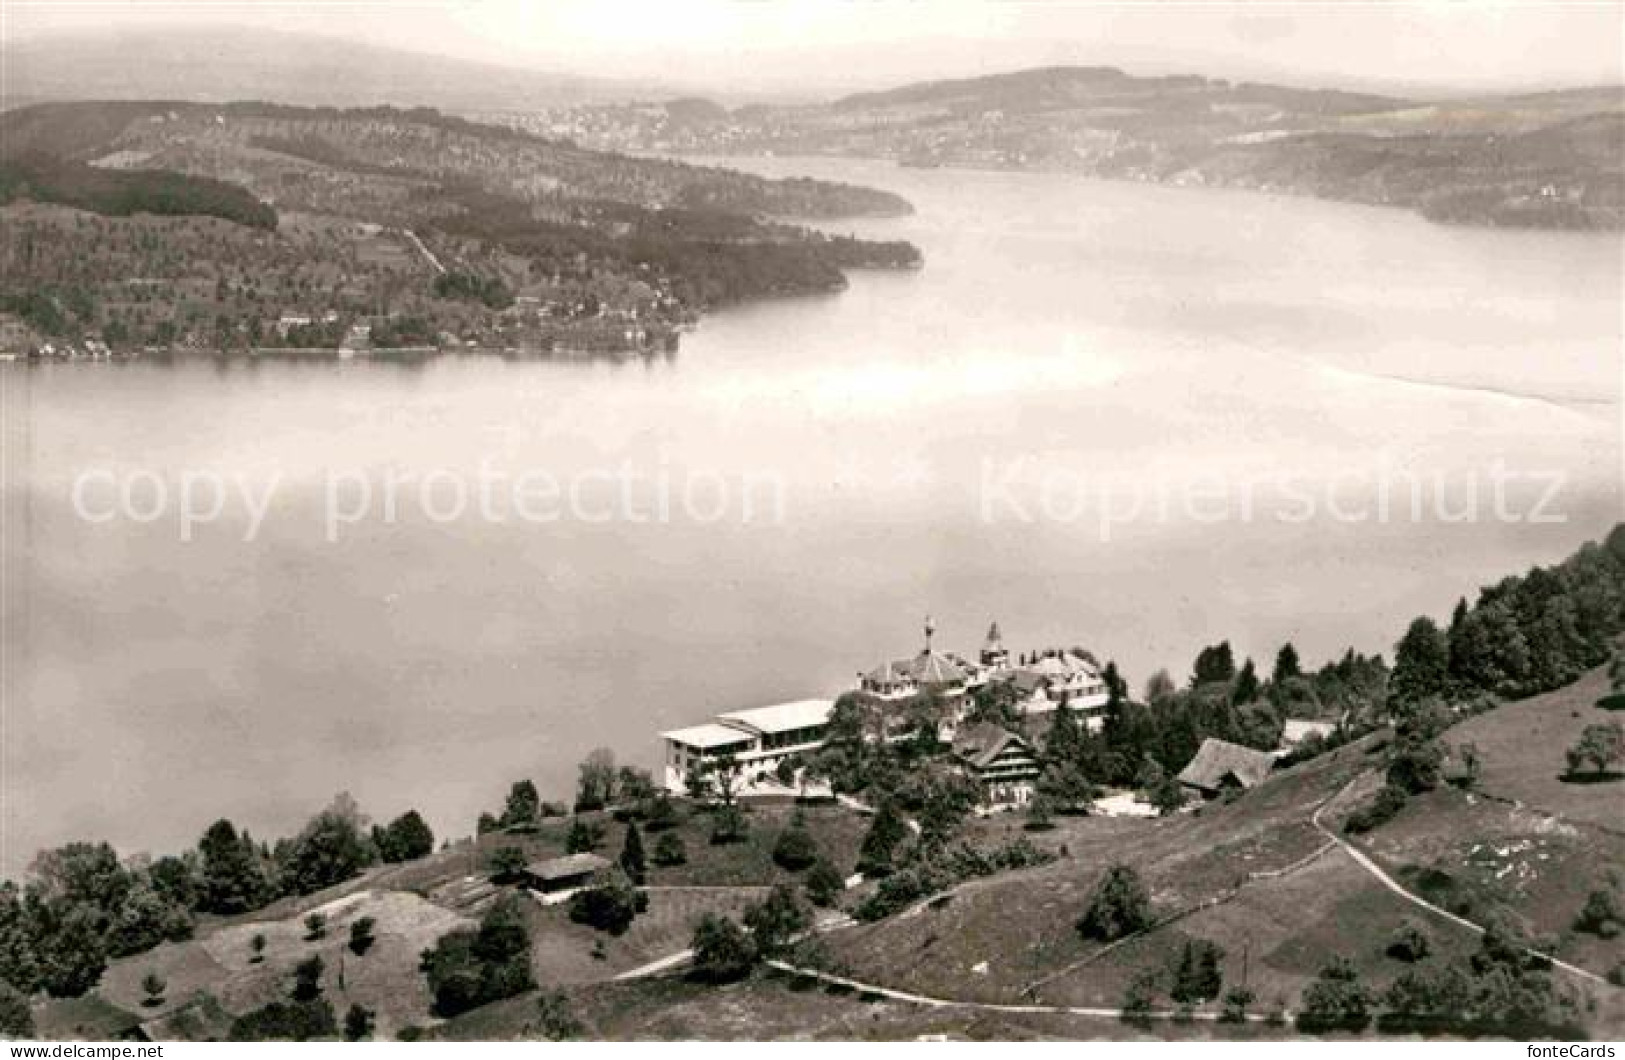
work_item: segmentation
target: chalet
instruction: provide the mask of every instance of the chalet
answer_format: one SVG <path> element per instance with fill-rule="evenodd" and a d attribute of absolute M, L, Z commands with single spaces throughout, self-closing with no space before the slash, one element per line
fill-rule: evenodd
<path fill-rule="evenodd" d="M 1017 704 L 1023 714 L 1042 714 L 1064 707 L 1082 714 L 1088 727 L 1099 730 L 1104 724 L 1105 708 L 1110 698 L 1103 676 L 1092 660 L 1072 651 L 1054 651 L 1010 669 L 997 678 L 1011 682 L 1017 693 Z"/>
<path fill-rule="evenodd" d="M 1275 762 L 1274 754 L 1211 738 L 1203 741 L 1196 755 L 1178 776 L 1179 783 L 1207 798 L 1211 798 L 1228 791 L 1247 790 L 1254 788 L 1269 777 Z"/>
<path fill-rule="evenodd" d="M 1032 747 L 1020 736 L 991 723 L 980 723 L 966 728 L 957 734 L 953 744 L 953 754 L 962 768 L 981 785 L 986 801 L 992 804 L 1021 804 L 1030 800 L 1040 769 Z"/>
<path fill-rule="evenodd" d="M 712 722 L 664 733 L 664 785 L 669 791 L 684 792 L 690 773 L 705 762 L 729 757 L 741 764 L 748 784 L 768 779 L 786 757 L 816 749 L 823 745 L 834 703 L 826 699 L 808 699 L 722 714 Z"/>
<path fill-rule="evenodd" d="M 532 862 L 524 868 L 521 878 L 523 885 L 535 892 L 544 904 L 553 904 L 567 900 L 577 890 L 590 883 L 594 875 L 612 866 L 610 861 L 596 854 L 588 852 Z"/>

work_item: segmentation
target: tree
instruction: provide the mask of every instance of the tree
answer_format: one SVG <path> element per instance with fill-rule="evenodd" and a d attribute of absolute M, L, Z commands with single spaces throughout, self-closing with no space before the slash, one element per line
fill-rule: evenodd
<path fill-rule="evenodd" d="M 163 978 L 154 972 L 150 971 L 143 976 L 140 986 L 145 996 L 142 1004 L 146 1007 L 156 1007 L 163 1004 L 167 984 Z"/>
<path fill-rule="evenodd" d="M 96 908 L 85 902 L 48 902 L 38 905 L 35 929 L 34 954 L 41 985 L 54 997 L 76 997 L 95 986 L 106 966 L 106 952 Z"/>
<path fill-rule="evenodd" d="M 1227 640 L 1218 644 L 1206 647 L 1200 651 L 1194 663 L 1191 683 L 1193 687 L 1211 683 L 1228 683 L 1236 678 L 1236 670 L 1232 648 Z"/>
<path fill-rule="evenodd" d="M 1111 865 L 1096 886 L 1085 914 L 1077 923 L 1077 930 L 1087 938 L 1110 942 L 1142 930 L 1150 925 L 1152 918 L 1149 896 L 1137 872 L 1126 864 Z"/>
<path fill-rule="evenodd" d="M 1249 1008 L 1256 1000 L 1256 994 L 1244 986 L 1235 986 L 1224 993 L 1219 1021 L 1231 1024 L 1242 1024 L 1247 1022 Z"/>
<path fill-rule="evenodd" d="M 427 856 L 434 851 L 434 834 L 417 810 L 410 810 L 382 828 L 374 830 L 374 842 L 383 861 L 391 863 L 397 863 Z"/>
<path fill-rule="evenodd" d="M 0 1038 L 29 1039 L 34 1037 L 35 1030 L 28 998 L 19 990 L 5 979 L 0 979 Z"/>
<path fill-rule="evenodd" d="M 1390 689 L 1395 700 L 1401 703 L 1414 702 L 1443 695 L 1448 691 L 1450 654 L 1448 639 L 1430 617 L 1415 618 L 1397 646 L 1395 666 L 1390 681 Z"/>
<path fill-rule="evenodd" d="M 251 952 L 250 963 L 261 963 L 264 959 L 264 953 L 267 943 L 264 933 L 257 933 L 250 939 L 250 948 Z"/>
<path fill-rule="evenodd" d="M 518 846 L 505 845 L 494 850 L 490 856 L 488 863 L 494 880 L 505 883 L 516 881 L 521 877 L 528 862 L 524 851 Z"/>
<path fill-rule="evenodd" d="M 1232 694 L 1232 702 L 1239 705 L 1251 703 L 1257 699 L 1261 691 L 1261 684 L 1256 672 L 1256 668 L 1251 658 L 1247 658 L 1236 679 Z"/>
<path fill-rule="evenodd" d="M 1327 962 L 1304 991 L 1297 1021 L 1301 1029 L 1316 1031 L 1343 1029 L 1356 1031 L 1364 1028 L 1369 1021 L 1372 998 L 1367 988 L 1360 982 L 1356 968 L 1346 957 L 1337 956 Z"/>
<path fill-rule="evenodd" d="M 908 833 L 908 828 L 894 801 L 887 798 L 878 808 L 860 848 L 858 860 L 858 871 L 866 875 L 884 875 L 891 871 L 894 852 Z"/>
<path fill-rule="evenodd" d="M 1160 816 L 1169 816 L 1177 812 L 1184 806 L 1187 797 L 1185 791 L 1176 778 L 1163 774 L 1153 785 L 1147 794 L 1149 803 L 1155 808 Z"/>
<path fill-rule="evenodd" d="M 798 816 L 779 836 L 774 845 L 772 856 L 775 862 L 788 871 L 797 872 L 812 866 L 819 857 L 818 845 L 806 827 L 804 821 Z"/>
<path fill-rule="evenodd" d="M 596 822 L 578 816 L 573 818 L 566 835 L 566 852 L 570 854 L 592 852 L 599 846 L 603 839 L 603 827 Z"/>
<path fill-rule="evenodd" d="M 742 842 L 748 834 L 748 827 L 743 813 L 737 805 L 730 803 L 718 807 L 713 815 L 711 844 L 720 845 Z"/>
<path fill-rule="evenodd" d="M 567 998 L 560 990 L 540 994 L 537 1000 L 538 1033 L 547 1041 L 570 1041 L 584 1038 L 587 1029 L 574 1015 Z"/>
<path fill-rule="evenodd" d="M 343 1025 L 344 1038 L 348 1041 L 361 1041 L 372 1038 L 375 1027 L 375 1016 L 373 1011 L 358 1004 L 353 1003 L 346 1012 Z"/>
<path fill-rule="evenodd" d="M 303 919 L 306 930 L 305 940 L 313 941 L 325 938 L 326 932 L 327 918 L 325 914 L 318 912 L 312 912 Z"/>
<path fill-rule="evenodd" d="M 652 776 L 648 770 L 624 765 L 617 771 L 613 786 L 614 796 L 623 803 L 636 803 L 654 799 L 658 792 Z"/>
<path fill-rule="evenodd" d="M 1223 985 L 1221 962 L 1224 954 L 1223 949 L 1211 941 L 1203 939 L 1186 939 L 1174 970 L 1173 983 L 1169 996 L 1178 1003 L 1197 1003 L 1218 997 Z"/>
<path fill-rule="evenodd" d="M 613 752 L 606 748 L 596 748 L 578 766 L 578 786 L 575 804 L 576 813 L 601 809 L 615 799 L 616 766 Z"/>
<path fill-rule="evenodd" d="M 668 830 L 680 823 L 676 807 L 672 799 L 663 793 L 650 802 L 644 821 L 645 829 L 651 833 Z"/>
<path fill-rule="evenodd" d="M 748 974 L 757 957 L 755 945 L 750 935 L 735 922 L 727 918 L 707 913 L 696 924 L 690 945 L 694 953 L 694 973 L 697 978 L 712 983 L 723 983 L 738 980 Z"/>
<path fill-rule="evenodd" d="M 620 866 L 633 885 L 642 886 L 646 881 L 647 865 L 640 833 L 636 823 L 631 821 L 628 826 L 619 860 Z"/>
<path fill-rule="evenodd" d="M 572 921 L 585 924 L 617 936 L 624 933 L 636 917 L 638 910 L 638 893 L 627 875 L 617 868 L 611 868 L 597 874 L 591 886 L 580 889 L 572 896 L 569 905 L 569 916 Z"/>
<path fill-rule="evenodd" d="M 535 826 L 540 817 L 541 800 L 537 789 L 532 781 L 525 779 L 513 783 L 507 797 L 503 813 L 497 823 L 499 827 L 511 829 L 527 829 Z"/>
<path fill-rule="evenodd" d="M 1590 892 L 1575 922 L 1575 929 L 1593 934 L 1605 939 L 1616 938 L 1625 928 L 1625 901 L 1621 895 L 1620 881 L 1617 874 L 1610 872 L 1598 887 Z"/>
<path fill-rule="evenodd" d="M 298 894 L 309 894 L 349 879 L 357 874 L 374 860 L 375 855 L 365 821 L 354 801 L 347 793 L 340 793 L 328 807 L 311 820 L 292 844 L 284 871 L 289 889 Z"/>
<path fill-rule="evenodd" d="M 1592 776 L 1601 776 L 1607 773 L 1613 764 L 1625 757 L 1625 729 L 1618 721 L 1586 725 L 1578 741 L 1565 755 L 1570 776 L 1579 776 L 1583 767 L 1589 765 Z"/>
<path fill-rule="evenodd" d="M 803 885 L 809 899 L 814 905 L 826 908 L 832 906 L 839 895 L 845 888 L 845 881 L 837 869 L 826 858 L 820 857 L 813 865 L 804 878 Z"/>
<path fill-rule="evenodd" d="M 1299 654 L 1292 643 L 1287 642 L 1279 650 L 1273 668 L 1271 680 L 1273 684 L 1280 685 L 1290 679 L 1302 676 Z"/>
<path fill-rule="evenodd" d="M 507 895 L 487 909 L 477 930 L 462 929 L 442 935 L 433 948 L 423 951 L 419 964 L 435 1000 L 435 1012 L 448 1017 L 489 1002 L 523 993 L 535 986 L 531 968 L 529 933 L 516 899 Z"/>
<path fill-rule="evenodd" d="M 812 916 L 798 898 L 792 885 L 779 884 L 774 887 L 764 901 L 746 910 L 743 921 L 751 934 L 758 953 L 765 956 L 774 956 L 810 926 Z"/>
<path fill-rule="evenodd" d="M 1177 690 L 1177 686 L 1166 669 L 1158 669 L 1147 681 L 1145 693 L 1147 703 L 1155 704 L 1169 697 Z"/>
<path fill-rule="evenodd" d="M 254 846 L 246 834 L 239 835 L 229 820 L 221 819 L 210 826 L 199 841 L 201 898 L 200 909 L 226 915 L 258 909 L 268 899 L 268 882 Z"/>
<path fill-rule="evenodd" d="M 1046 794 L 1038 793 L 1029 801 L 1027 809 L 1027 819 L 1023 827 L 1029 831 L 1046 831 L 1054 828 L 1053 814 L 1054 812 L 1052 802 Z"/>
<path fill-rule="evenodd" d="M 1075 761 L 1049 763 L 1044 768 L 1037 782 L 1037 791 L 1050 801 L 1053 811 L 1061 814 L 1076 815 L 1086 814 L 1099 794 L 1098 789 L 1085 772 Z"/>
<path fill-rule="evenodd" d="M 1423 927 L 1414 920 L 1407 918 L 1402 923 L 1391 938 L 1385 951 L 1388 956 L 1407 963 L 1415 963 L 1424 959 L 1430 954 L 1432 947 L 1430 937 Z"/>
<path fill-rule="evenodd" d="M 1121 1009 L 1123 1021 L 1132 1025 L 1143 1026 L 1150 1022 L 1156 997 L 1157 980 L 1155 972 L 1146 971 L 1138 974 L 1129 982 L 1122 999 Z"/>
<path fill-rule="evenodd" d="M 653 859 L 655 864 L 663 866 L 676 866 L 686 863 L 686 847 L 680 835 L 675 832 L 662 833 L 654 846 Z"/>
<path fill-rule="evenodd" d="M 192 918 L 187 910 L 159 892 L 145 876 L 138 876 L 120 904 L 112 913 L 105 929 L 105 942 L 111 956 L 126 956 L 143 952 L 163 941 L 179 941 L 190 937 L 193 929 Z"/>
<path fill-rule="evenodd" d="M 362 917 L 351 923 L 349 936 L 348 947 L 356 956 L 364 956 L 374 944 L 376 940 L 374 931 L 376 922 L 374 917 Z"/>
<path fill-rule="evenodd" d="M 1410 794 L 1419 794 L 1437 788 L 1442 781 L 1445 752 L 1439 741 L 1432 739 L 1422 739 L 1402 733 L 1395 742 L 1387 770 L 1387 784 Z"/>
<path fill-rule="evenodd" d="M 294 971 L 294 983 L 292 994 L 294 1001 L 313 1001 L 322 994 L 321 979 L 325 969 L 325 965 L 321 957 L 314 955 L 296 964 Z"/>

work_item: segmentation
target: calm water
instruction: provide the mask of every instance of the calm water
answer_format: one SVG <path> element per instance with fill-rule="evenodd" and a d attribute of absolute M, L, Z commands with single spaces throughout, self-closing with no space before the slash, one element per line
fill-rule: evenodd
<path fill-rule="evenodd" d="M 1387 652 L 1404 622 L 1504 573 L 1561 556 L 1620 517 L 1621 247 L 1618 238 L 1448 230 L 1393 212 L 1269 197 L 1095 183 L 1053 176 L 898 170 L 870 163 L 775 159 L 751 165 L 893 187 L 919 207 L 916 216 L 850 227 L 918 242 L 928 261 L 919 274 L 857 275 L 845 294 L 750 307 L 710 317 L 674 361 L 611 367 L 443 359 L 414 371 L 373 365 L 0 368 L 5 423 L 3 809 L 0 868 L 15 873 L 41 844 L 103 836 L 128 851 L 177 848 L 222 814 L 267 835 L 290 831 L 340 789 L 381 817 L 419 806 L 441 834 L 464 834 L 520 775 L 564 798 L 581 755 L 598 744 L 652 765 L 658 730 L 738 706 L 840 690 L 855 671 L 916 648 L 921 616 L 935 615 L 941 644 L 970 650 L 995 616 L 1015 647 L 1080 642 L 1120 661 L 1136 685 L 1160 664 L 1183 674 L 1199 645 L 1225 637 L 1262 660 L 1289 636 L 1314 662 L 1349 645 Z M 81 521 L 69 497 L 84 472 L 229 475 L 272 501 L 251 543 L 241 498 L 183 542 L 174 503 L 151 523 Z M 383 477 L 437 473 L 441 517 L 456 480 L 475 492 L 482 469 L 496 484 L 491 512 L 436 522 L 405 485 L 392 522 L 380 514 Z M 499 483 L 528 470 L 581 486 L 584 507 L 546 525 L 520 520 Z M 649 514 L 661 475 L 680 498 L 669 522 L 593 521 L 620 489 L 600 476 L 624 465 L 641 477 L 632 511 Z M 328 489 L 353 512 L 366 480 L 374 510 L 327 541 Z M 781 484 L 779 520 L 759 487 L 757 518 L 741 521 L 745 481 Z M 1401 484 L 1384 523 L 1374 506 L 1382 474 Z M 1467 512 L 1477 486 L 1478 519 L 1444 523 L 1432 506 Z M 1509 494 L 1497 519 L 1494 480 L 1520 474 Z M 86 494 L 97 513 L 114 498 L 102 479 Z M 1559 477 L 1557 492 L 1533 524 L 1530 505 Z M 1412 520 L 1407 482 L 1419 484 L 1425 510 Z M 704 510 L 683 511 L 685 482 Z"/>

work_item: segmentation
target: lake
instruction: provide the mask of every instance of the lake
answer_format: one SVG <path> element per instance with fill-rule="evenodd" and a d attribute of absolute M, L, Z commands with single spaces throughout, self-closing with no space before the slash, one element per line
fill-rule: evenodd
<path fill-rule="evenodd" d="M 919 273 L 855 274 L 847 292 L 711 314 L 675 358 L 615 366 L 446 357 L 414 369 L 362 363 L 0 366 L 5 445 L 0 870 L 15 875 L 43 844 L 106 837 L 124 852 L 177 850 L 222 815 L 264 837 L 289 833 L 343 789 L 378 819 L 419 807 L 440 836 L 466 835 L 518 777 L 533 777 L 549 798 L 568 798 L 577 762 L 596 745 L 652 766 L 660 731 L 729 709 L 843 690 L 856 672 L 917 650 L 928 612 L 941 647 L 972 652 L 994 618 L 1014 650 L 1075 643 L 1117 660 L 1136 688 L 1160 665 L 1183 677 L 1200 646 L 1226 638 L 1265 667 L 1288 637 L 1313 665 L 1349 647 L 1387 653 L 1407 622 L 1505 574 L 1556 560 L 1621 517 L 1621 243 L 1618 236 L 1446 229 L 1401 212 L 1222 191 L 1115 184 L 1055 175 L 905 169 L 851 160 L 768 159 L 737 163 L 767 173 L 823 176 L 897 190 L 918 207 L 914 216 L 839 224 L 835 230 L 917 242 L 927 261 Z M 177 508 L 185 488 L 196 519 L 183 527 Z"/>

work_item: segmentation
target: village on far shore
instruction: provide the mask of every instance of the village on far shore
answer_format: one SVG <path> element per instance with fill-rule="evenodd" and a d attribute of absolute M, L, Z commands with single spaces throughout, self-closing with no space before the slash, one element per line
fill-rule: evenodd
<path fill-rule="evenodd" d="M 912 738 L 920 719 L 913 706 L 929 702 L 938 741 L 951 749 L 952 763 L 979 786 L 982 814 L 1016 809 L 1031 802 L 1042 767 L 1037 734 L 1048 729 L 1057 711 L 1068 711 L 1092 734 L 1105 728 L 1112 696 L 1098 659 L 1086 648 L 1044 648 L 1012 655 L 995 620 L 975 658 L 934 648 L 935 624 L 926 617 L 923 648 L 911 658 L 888 661 L 858 675 L 857 686 L 842 695 L 862 704 L 874 720 L 870 739 L 895 743 Z M 717 714 L 712 721 L 664 732 L 661 783 L 672 794 L 690 794 L 724 776 L 738 798 L 835 799 L 835 791 L 808 760 L 825 746 L 839 699 L 811 698 Z M 1324 740 L 1336 731 L 1335 722 L 1286 718 L 1278 747 L 1267 751 L 1208 737 L 1176 779 L 1193 803 L 1257 786 L 1269 777 L 1277 762 L 1310 739 Z M 1143 791 L 1108 792 L 1092 802 L 1091 812 L 1108 816 L 1155 816 L 1160 812 Z M 1020 725 L 1003 725 L 974 716 L 977 693 L 998 688 Z"/>

